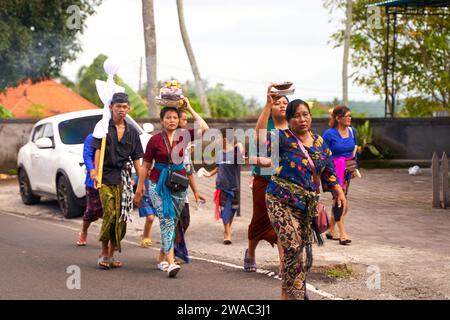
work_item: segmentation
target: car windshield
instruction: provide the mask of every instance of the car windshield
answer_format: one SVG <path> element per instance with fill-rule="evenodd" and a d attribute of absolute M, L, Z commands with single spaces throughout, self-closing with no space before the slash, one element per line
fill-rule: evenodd
<path fill-rule="evenodd" d="M 92 133 L 97 122 L 101 119 L 101 115 L 94 115 L 96 116 L 91 116 L 66 120 L 59 123 L 58 127 L 61 140 L 63 144 L 73 145 L 74 144 L 83 144 L 86 137 L 89 133 Z M 141 135 L 141 131 L 137 128 L 135 124 L 131 122 L 127 116 L 126 120 L 127 124 L 130 124 L 137 129 Z"/>

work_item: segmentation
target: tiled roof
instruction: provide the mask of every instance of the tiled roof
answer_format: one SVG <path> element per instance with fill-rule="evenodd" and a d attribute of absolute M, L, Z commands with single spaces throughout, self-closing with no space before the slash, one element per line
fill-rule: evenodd
<path fill-rule="evenodd" d="M 0 94 L 0 104 L 13 113 L 14 117 L 19 118 L 29 118 L 30 116 L 27 112 L 33 104 L 43 105 L 42 116 L 45 117 L 67 112 L 97 108 L 98 107 L 67 87 L 53 80 L 46 80 L 33 84 L 29 81 L 14 88 L 9 88 L 2 94 Z"/>

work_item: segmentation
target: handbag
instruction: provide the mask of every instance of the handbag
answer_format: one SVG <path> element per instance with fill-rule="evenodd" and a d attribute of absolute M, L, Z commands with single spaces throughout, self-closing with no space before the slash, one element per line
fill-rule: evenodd
<path fill-rule="evenodd" d="M 324 204 L 318 201 L 317 206 L 317 213 L 318 211 L 317 221 L 313 221 L 316 225 L 317 230 L 319 233 L 319 235 L 327 231 L 329 227 L 329 221 L 328 214 L 326 208 Z M 301 142 L 294 133 L 293 134 L 291 130 L 291 134 L 297 139 L 298 144 L 303 152 L 306 156 L 311 167 L 313 172 L 313 176 L 316 187 L 316 195 L 319 199 L 320 189 L 320 185 L 314 163 L 311 158 L 307 150 L 306 150 Z M 321 239 L 318 239 L 319 244 Z"/>
<path fill-rule="evenodd" d="M 353 176 L 357 168 L 357 162 L 355 156 L 354 158 L 347 160 L 346 161 L 346 170 L 350 172 Z M 354 140 L 354 137 L 353 130 L 350 128 L 348 128 L 349 132 L 349 134 Z"/>
<path fill-rule="evenodd" d="M 185 176 L 176 172 L 171 170 L 170 168 L 171 160 L 171 149 L 170 149 L 167 141 L 164 132 L 162 134 L 164 143 L 168 152 L 169 170 L 169 172 L 167 178 L 165 182 L 166 186 L 174 192 L 183 191 L 185 191 L 188 187 L 189 183 L 189 179 Z"/>

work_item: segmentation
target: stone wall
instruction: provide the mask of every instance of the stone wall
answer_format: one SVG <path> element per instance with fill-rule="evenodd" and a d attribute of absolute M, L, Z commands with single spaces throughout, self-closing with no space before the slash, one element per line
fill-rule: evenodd
<path fill-rule="evenodd" d="M 433 152 L 437 152 L 441 156 L 443 152 L 447 152 L 450 156 L 450 117 L 444 117 L 442 118 L 396 118 L 392 119 L 378 118 L 373 118 L 369 119 L 374 132 L 374 139 L 375 143 L 380 150 L 384 150 L 389 149 L 391 154 L 394 159 L 410 159 L 431 160 Z M 0 171 L 5 171 L 16 167 L 17 153 L 21 146 L 25 144 L 35 120 L 25 119 L 0 119 L 0 140 L 2 143 L 0 150 Z M 244 119 L 208 119 L 206 120 L 211 128 L 226 128 L 226 127 L 246 129 L 254 128 L 256 122 L 256 118 L 248 118 Z M 321 134 L 328 128 L 327 119 L 314 119 L 312 128 L 314 132 Z M 138 121 L 141 125 L 146 122 L 150 122 L 154 124 L 156 131 L 160 130 L 160 124 L 159 119 L 141 119 Z M 353 125 L 355 126 L 363 123 L 366 119 L 353 119 Z"/>

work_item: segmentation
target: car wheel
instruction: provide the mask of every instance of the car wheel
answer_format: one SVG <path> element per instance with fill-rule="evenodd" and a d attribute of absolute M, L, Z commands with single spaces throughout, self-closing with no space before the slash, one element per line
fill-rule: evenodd
<path fill-rule="evenodd" d="M 65 218 L 73 218 L 81 216 L 83 213 L 83 208 L 77 204 L 77 200 L 75 195 L 73 192 L 70 184 L 64 176 L 61 176 L 57 182 L 57 199 L 61 210 Z"/>
<path fill-rule="evenodd" d="M 19 172 L 18 176 L 20 192 L 21 198 L 23 203 L 27 205 L 30 205 L 39 203 L 41 197 L 33 194 L 29 180 L 28 176 L 25 170 L 26 169 L 20 169 Z"/>

